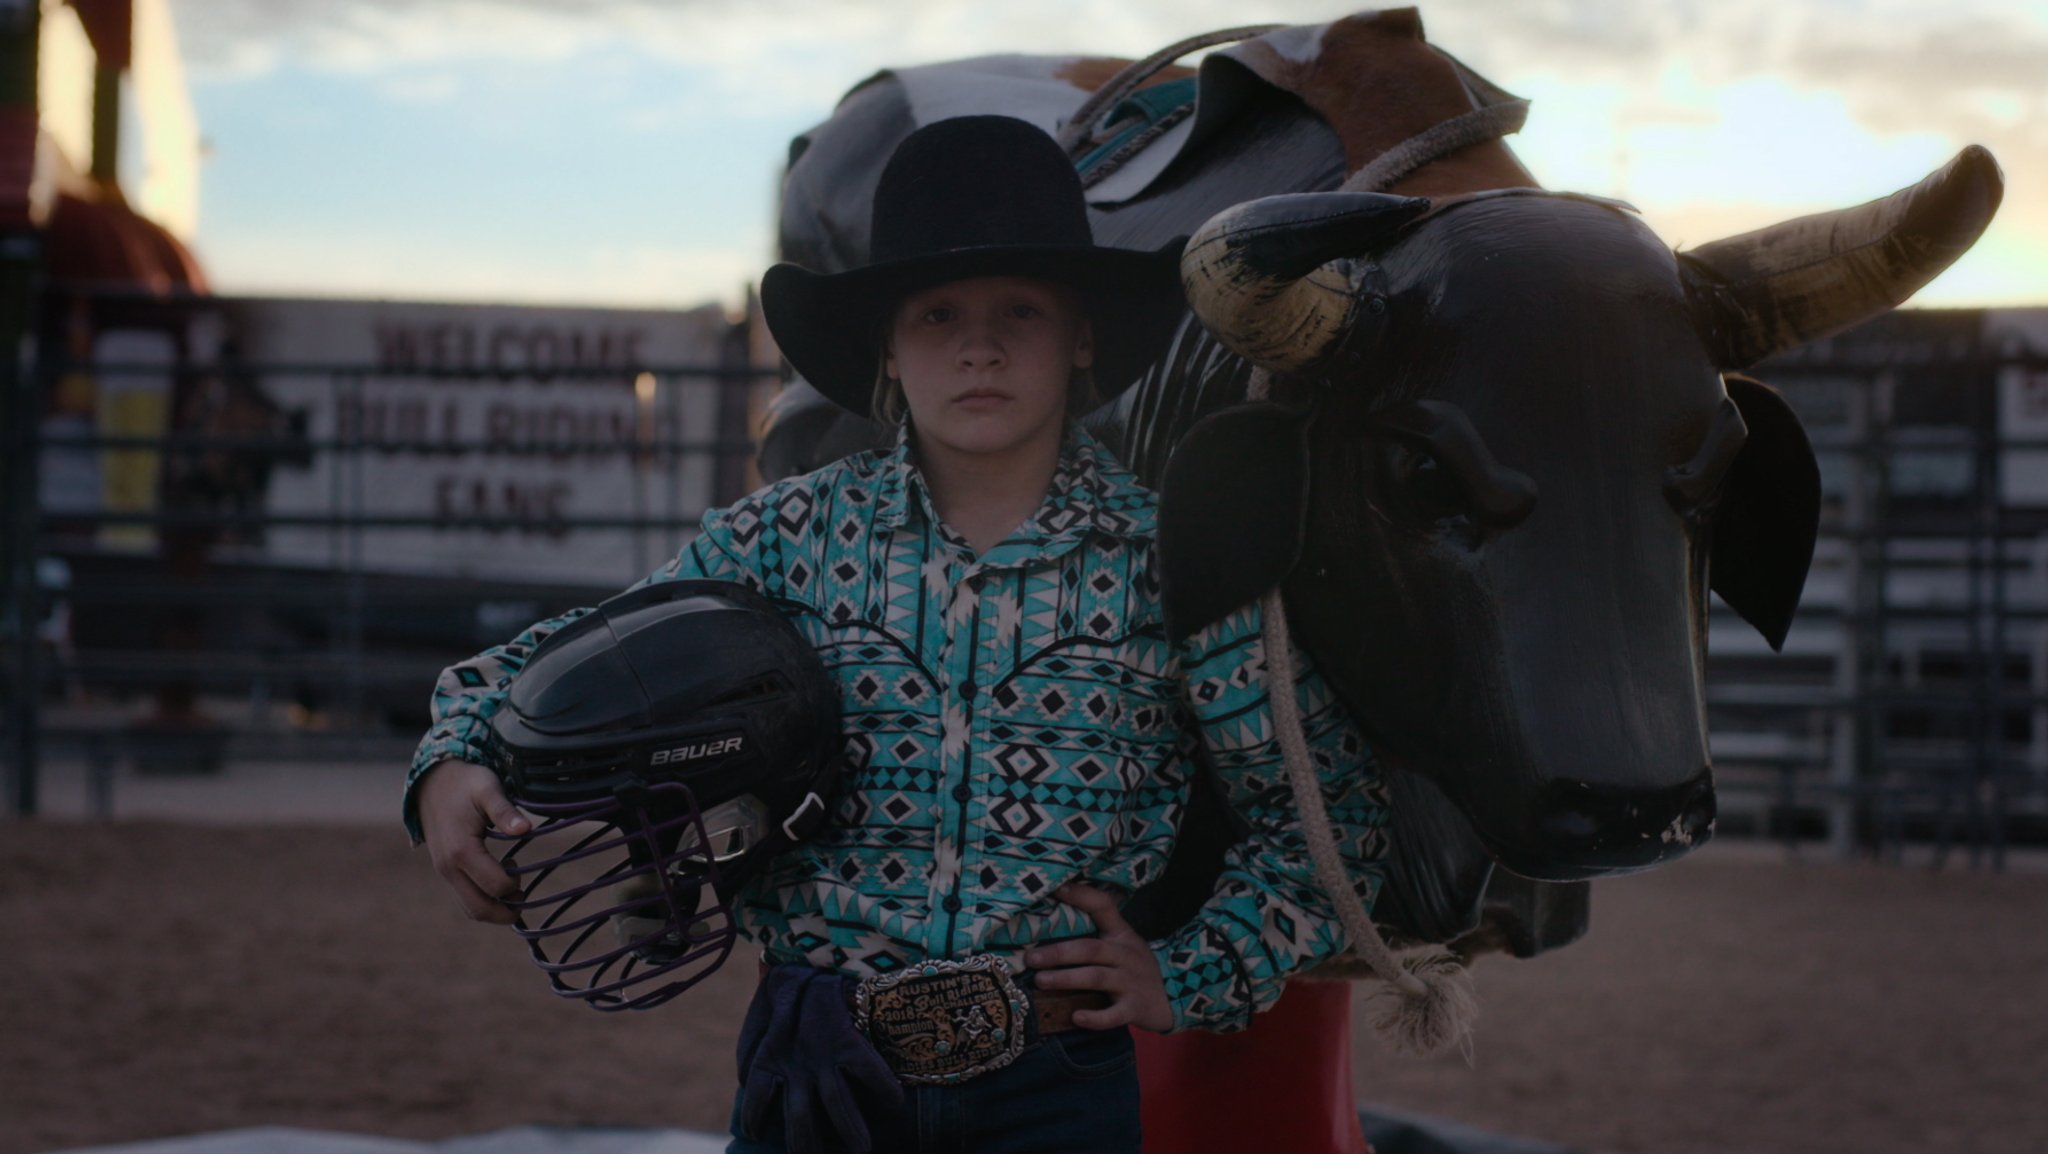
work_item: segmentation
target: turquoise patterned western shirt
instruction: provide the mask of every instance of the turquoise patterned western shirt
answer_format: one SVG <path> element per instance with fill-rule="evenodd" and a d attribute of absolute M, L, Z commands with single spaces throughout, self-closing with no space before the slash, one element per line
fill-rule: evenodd
<path fill-rule="evenodd" d="M 1057 886 L 1077 880 L 1124 896 L 1159 876 L 1176 833 L 1199 745 L 1249 827 L 1197 918 L 1153 946 L 1174 1008 L 1175 1028 L 1237 1029 L 1279 996 L 1285 978 L 1338 952 L 1343 939 L 1330 902 L 1316 882 L 1269 715 L 1259 611 L 1251 604 L 1174 646 L 1163 628 L 1154 538 L 1156 499 L 1083 430 L 1070 427 L 1050 491 L 1036 514 L 980 557 L 937 517 L 906 440 L 767 487 L 704 519 L 702 531 L 649 582 L 702 576 L 744 582 L 773 597 L 822 656 L 840 689 L 851 779 L 829 825 L 750 886 L 737 906 L 742 928 L 774 962 L 799 961 L 856 975 L 890 972 L 912 962 L 994 952 L 1011 961 L 1032 944 L 1093 933 L 1089 918 L 1052 897 Z M 1306 661 L 1297 686 L 1313 759 L 1350 873 L 1366 903 L 1378 894 L 1387 850 L 1385 786 L 1365 741 Z M 433 725 L 419 747 L 405 796 L 406 823 L 418 840 L 411 784 L 442 758 L 480 759 L 482 729 L 536 644 L 586 608 L 535 625 L 512 641 L 443 671 L 432 697 Z"/>

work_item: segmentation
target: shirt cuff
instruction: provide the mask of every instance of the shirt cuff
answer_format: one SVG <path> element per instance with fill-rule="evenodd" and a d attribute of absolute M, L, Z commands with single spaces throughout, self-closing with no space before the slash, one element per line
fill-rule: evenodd
<path fill-rule="evenodd" d="M 1242 963 L 1225 938 L 1200 920 L 1185 925 L 1170 938 L 1150 943 L 1161 972 L 1173 1014 L 1172 1033 L 1190 1028 L 1229 1033 L 1249 1026 L 1254 1002 Z"/>
<path fill-rule="evenodd" d="M 418 787 L 427 770 L 449 758 L 488 765 L 483 739 L 484 720 L 470 715 L 456 715 L 439 722 L 429 729 L 417 749 L 405 782 L 402 799 L 402 821 L 413 845 L 418 846 L 424 839 L 418 812 Z"/>

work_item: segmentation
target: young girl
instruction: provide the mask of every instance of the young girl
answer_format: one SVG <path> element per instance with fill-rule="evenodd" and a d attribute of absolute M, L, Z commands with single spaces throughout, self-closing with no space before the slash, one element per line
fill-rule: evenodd
<path fill-rule="evenodd" d="M 775 599 L 822 656 L 841 694 L 848 779 L 824 833 L 786 853 L 741 899 L 740 922 L 770 968 L 753 1011 L 732 1151 L 765 1151 L 816 1145 L 826 1124 L 854 1149 L 1137 1151 L 1137 1087 L 1129 1030 L 1236 1029 L 1278 998 L 1285 978 L 1344 946 L 1296 819 L 1268 707 L 1258 610 L 1251 604 L 1176 645 L 1163 630 L 1153 539 L 1155 499 L 1074 421 L 1097 401 L 1090 382 L 1129 383 L 1162 348 L 1182 314 L 1177 245 L 1151 254 L 1093 246 L 1081 188 L 1062 150 L 1035 126 L 1003 117 L 963 117 L 921 128 L 893 153 L 876 191 L 870 265 L 832 276 L 780 264 L 763 279 L 762 307 L 779 347 L 804 377 L 839 404 L 900 422 L 898 443 L 768 487 L 705 518 L 702 532 L 650 581 L 703 576 L 747 583 Z M 479 760 L 481 730 L 532 647 L 580 609 L 443 674 L 406 794 L 407 823 L 474 918 L 505 923 L 511 882 L 480 841 L 486 825 L 515 834 L 529 827 Z M 865 1033 L 910 1092 L 865 1095 L 862 1118 L 822 1086 L 838 1073 L 774 1039 L 849 1035 L 846 1007 L 889 1004 L 899 1019 L 959 1010 L 935 992 L 992 980 L 1029 1008 L 1022 1050 L 914 1060 L 878 1014 Z M 1147 941 L 1120 916 L 1121 901 L 1162 873 L 1199 750 L 1248 828 L 1198 916 L 1163 939 Z M 1309 744 L 1359 896 L 1371 903 L 1386 850 L 1384 792 L 1369 750 L 1311 669 L 1297 683 Z"/>

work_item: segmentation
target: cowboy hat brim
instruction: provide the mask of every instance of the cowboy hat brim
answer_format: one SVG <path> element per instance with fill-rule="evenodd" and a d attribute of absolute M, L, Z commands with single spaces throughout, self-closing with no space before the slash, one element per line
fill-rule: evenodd
<path fill-rule="evenodd" d="M 1187 310 L 1179 272 L 1184 237 L 1150 251 L 1087 245 L 1008 245 L 965 247 L 878 263 L 827 275 L 785 261 L 770 268 L 761 280 L 761 310 L 777 346 L 799 374 L 832 401 L 862 416 L 868 416 L 881 359 L 885 323 L 902 297 L 925 287 L 973 277 L 1022 276 L 1064 284 L 1077 291 L 1092 322 L 1096 353 L 1092 373 L 1103 401 L 1135 382 L 1165 349 Z"/>

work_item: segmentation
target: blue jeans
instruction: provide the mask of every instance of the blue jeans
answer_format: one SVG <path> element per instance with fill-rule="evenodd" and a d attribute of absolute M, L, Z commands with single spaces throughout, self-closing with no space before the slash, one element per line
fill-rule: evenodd
<path fill-rule="evenodd" d="M 909 1086 L 902 1108 L 871 1112 L 867 1117 L 875 1154 L 1138 1154 L 1140 1147 L 1139 1091 L 1133 1042 L 1128 1027 L 1102 1031 L 1070 1030 L 1033 1041 L 1005 1068 L 951 1086 Z M 726 1154 L 784 1154 L 779 1112 L 771 1121 L 769 1141 L 759 1143 L 735 1136 Z M 739 1107 L 736 1101 L 731 1129 L 738 1134 Z"/>

